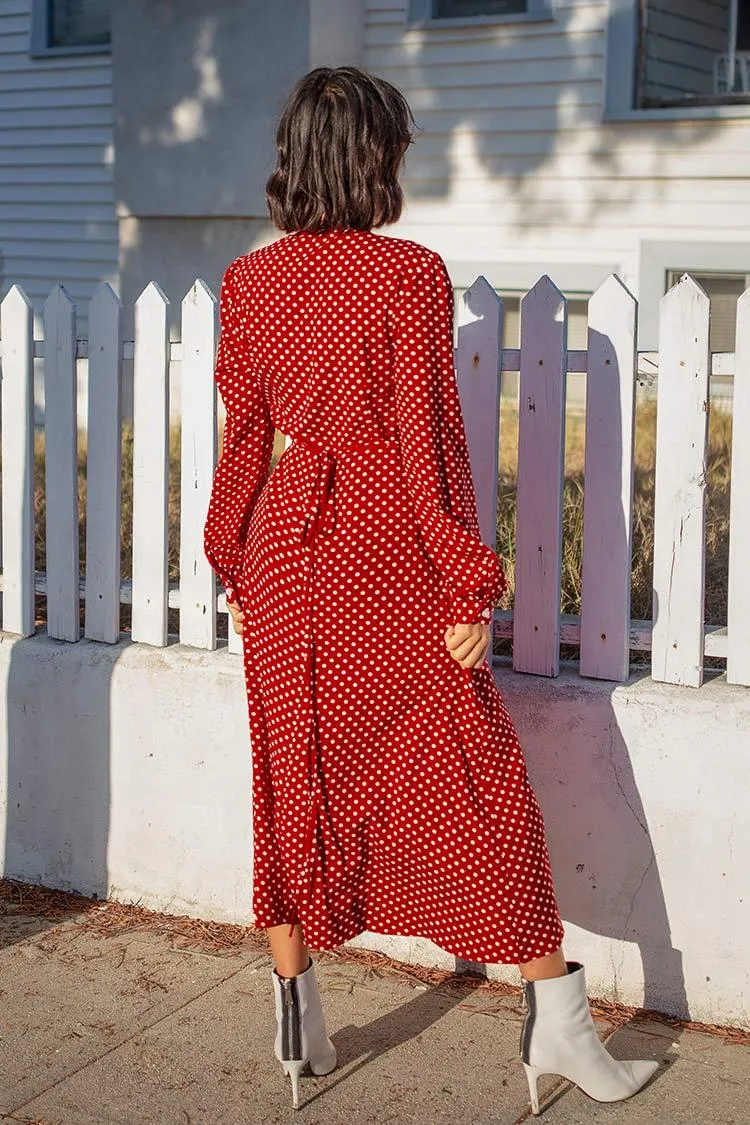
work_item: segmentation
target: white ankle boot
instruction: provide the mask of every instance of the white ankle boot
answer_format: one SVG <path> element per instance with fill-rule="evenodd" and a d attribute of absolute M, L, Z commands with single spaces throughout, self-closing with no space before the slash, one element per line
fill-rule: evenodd
<path fill-rule="evenodd" d="M 532 1112 L 540 1113 L 537 1080 L 543 1074 L 559 1075 L 574 1083 L 589 1096 L 601 1102 L 612 1102 L 624 1099 L 637 1092 L 658 1069 L 658 1063 L 651 1061 L 616 1061 L 599 1041 L 588 1004 L 583 966 L 578 962 L 567 962 L 568 972 L 566 976 L 532 982 L 523 980 L 523 990 L 527 1011 L 521 1034 L 521 1057 L 529 1084 Z"/>
<path fill-rule="evenodd" d="M 299 1108 L 299 1076 L 307 1062 L 313 1074 L 324 1075 L 333 1070 L 337 1063 L 336 1047 L 326 1034 L 323 1011 L 316 980 L 314 963 L 310 956 L 308 969 L 290 978 L 281 977 L 274 967 L 271 971 L 276 1003 L 277 1030 L 274 1045 L 275 1056 L 282 1064 L 285 1073 L 291 1076 L 294 1108 Z"/>

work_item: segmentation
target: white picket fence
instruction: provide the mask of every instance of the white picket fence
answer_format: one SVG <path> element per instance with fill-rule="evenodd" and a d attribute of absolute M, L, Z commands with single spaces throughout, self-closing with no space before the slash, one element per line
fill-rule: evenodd
<path fill-rule="evenodd" d="M 725 658 L 729 683 L 750 686 L 750 441 L 733 441 L 728 623 L 707 626 L 704 621 L 705 477 L 710 374 L 734 375 L 733 424 L 735 435 L 750 435 L 750 289 L 739 301 L 735 354 L 709 355 L 709 298 L 687 274 L 661 301 L 660 354 L 637 354 L 637 302 L 614 275 L 590 299 L 588 350 L 568 352 L 566 299 L 546 275 L 522 300 L 521 349 L 501 349 L 503 304 L 485 278 L 479 277 L 462 297 L 455 359 L 476 485 L 483 539 L 495 546 L 501 371 L 520 372 L 515 611 L 495 613 L 494 636 L 513 638 L 513 666 L 518 672 L 557 676 L 561 643 L 580 646 L 580 675 L 615 681 L 628 679 L 630 648 L 651 650 L 653 679 L 699 687 L 706 655 Z M 119 640 L 120 603 L 132 603 L 132 639 L 155 646 L 167 645 L 167 607 L 179 607 L 179 640 L 201 650 L 217 647 L 217 615 L 227 608 L 203 552 L 203 526 L 217 451 L 217 403 L 212 372 L 218 335 L 216 297 L 199 279 L 182 302 L 182 341 L 169 343 L 167 299 L 154 282 L 147 287 L 135 305 L 135 342 L 122 341 L 120 300 L 108 285 L 101 285 L 89 305 L 89 339 L 76 339 L 75 306 L 59 285 L 44 305 L 44 341 L 34 341 L 32 306 L 20 287 L 13 286 L 0 307 L 0 356 L 2 360 L 2 629 L 27 636 L 34 632 L 34 591 L 47 594 L 47 635 L 71 642 L 79 641 L 79 602 L 85 597 L 85 637 L 110 644 Z M 657 372 L 658 405 L 654 569 L 654 622 L 630 621 L 635 396 L 638 372 Z M 580 618 L 560 617 L 566 373 L 587 376 L 582 610 Z M 134 360 L 133 583 L 120 581 L 121 362 Z M 168 482 L 169 376 L 171 363 L 180 363 L 181 431 L 180 584 L 168 584 Z M 33 482 L 33 358 L 44 360 L 46 452 L 46 573 L 35 573 Z M 76 358 L 88 358 L 86 579 L 80 580 L 76 402 Z M 230 629 L 230 649 L 239 653 L 240 641 Z"/>

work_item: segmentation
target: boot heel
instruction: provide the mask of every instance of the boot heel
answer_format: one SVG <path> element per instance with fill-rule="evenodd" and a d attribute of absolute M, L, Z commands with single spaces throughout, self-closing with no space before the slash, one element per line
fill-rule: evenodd
<path fill-rule="evenodd" d="M 535 1115 L 540 1114 L 540 1107 L 537 1084 L 538 1078 L 546 1072 L 537 1067 L 524 1062 L 523 1064 L 529 1087 L 532 1112 Z"/>
<path fill-rule="evenodd" d="M 282 1063 L 284 1074 L 290 1076 L 292 1085 L 293 1108 L 299 1109 L 299 1078 L 307 1060 L 302 1059 L 298 1060 L 294 1060 L 283 1060 Z"/>

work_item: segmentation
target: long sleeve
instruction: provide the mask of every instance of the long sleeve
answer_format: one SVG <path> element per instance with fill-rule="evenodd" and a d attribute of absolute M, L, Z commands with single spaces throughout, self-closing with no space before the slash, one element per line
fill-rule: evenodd
<path fill-rule="evenodd" d="M 441 594 L 452 624 L 487 620 L 507 585 L 500 558 L 482 539 L 478 521 L 475 492 L 453 358 L 453 287 L 444 261 L 436 252 L 426 250 L 426 256 L 407 266 L 389 310 L 389 336 L 393 350 L 393 370 L 396 415 L 406 482 L 426 550 L 441 575 Z"/>
<path fill-rule="evenodd" d="M 215 468 L 210 499 L 204 527 L 204 550 L 209 562 L 223 585 L 237 592 L 241 587 L 240 579 L 248 522 L 259 493 L 268 478 L 275 431 L 258 377 L 251 367 L 243 326 L 243 309 L 237 294 L 233 262 L 225 272 L 220 289 L 220 335 L 214 377 L 226 409 L 226 418 L 220 457 Z"/>

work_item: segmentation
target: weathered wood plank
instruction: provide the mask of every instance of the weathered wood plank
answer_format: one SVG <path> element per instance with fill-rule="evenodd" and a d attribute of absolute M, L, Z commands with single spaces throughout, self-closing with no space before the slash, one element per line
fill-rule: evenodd
<path fill-rule="evenodd" d="M 729 683 L 750 686 L 750 439 L 750 323 L 750 288 L 739 299 L 737 307 L 736 356 L 736 372 L 734 382 L 732 460 L 731 477 L 728 604 L 728 648 L 727 679 Z"/>
<path fill-rule="evenodd" d="M 464 420 L 477 501 L 478 518 L 483 541 L 495 550 L 497 535 L 498 457 L 500 430 L 500 351 L 502 336 L 502 302 L 487 280 L 481 275 L 464 293 L 459 308 L 458 340 L 454 356 L 462 412 Z"/>
<path fill-rule="evenodd" d="M 44 377 L 47 613 L 47 632 L 50 637 L 75 642 L 80 636 L 79 579 L 80 575 L 77 440 L 77 384 L 75 362 L 75 306 L 62 286 L 57 285 L 44 304 L 44 332 L 45 344 Z"/>
<path fill-rule="evenodd" d="M 654 531 L 652 676 L 655 680 L 698 687 L 703 679 L 704 629 L 705 519 L 706 455 L 709 396 L 709 299 L 701 287 L 687 274 L 661 299 L 660 324 L 660 363 L 658 387 Z"/>
<path fill-rule="evenodd" d="M 629 664 L 634 428 L 636 374 L 636 301 L 619 279 L 612 274 L 589 300 L 588 349 L 588 374 L 586 387 L 585 468 L 580 671 L 582 676 L 619 681 L 628 680 Z"/>
<path fill-rule="evenodd" d="M 89 305 L 89 359 L 87 449 L 86 561 L 85 632 L 87 638 L 108 643 L 118 642 L 120 630 L 121 477 L 121 374 L 122 310 L 120 300 L 108 283 L 102 283 L 97 289 Z"/>
<path fill-rule="evenodd" d="M 135 329 L 133 451 L 133 585 L 132 636 L 134 640 L 160 647 L 166 646 L 168 637 L 168 505 L 169 471 L 169 371 L 168 300 L 157 284 L 152 281 L 135 303 Z"/>
<path fill-rule="evenodd" d="M 546 676 L 557 676 L 559 669 L 563 470 L 566 377 L 567 302 L 550 278 L 544 276 L 521 301 L 521 337 L 519 431 L 513 669 Z"/>
<path fill-rule="evenodd" d="M 182 302 L 182 332 L 183 348 L 181 390 L 182 425 L 181 458 L 180 589 L 180 639 L 183 644 L 204 649 L 214 649 L 216 645 L 216 577 L 205 556 L 203 534 L 217 454 L 217 412 L 216 391 L 213 374 L 218 336 L 217 300 L 204 281 L 198 278 Z"/>
<path fill-rule="evenodd" d="M 14 284 L 0 305 L 0 333 L 4 346 L 2 377 L 2 626 L 4 630 L 26 636 L 34 634 L 35 612 L 34 424 L 33 367 L 33 308 L 22 288 Z"/>

